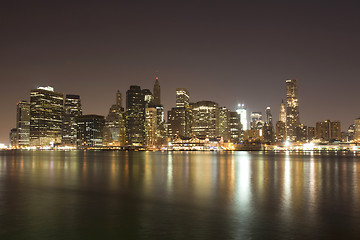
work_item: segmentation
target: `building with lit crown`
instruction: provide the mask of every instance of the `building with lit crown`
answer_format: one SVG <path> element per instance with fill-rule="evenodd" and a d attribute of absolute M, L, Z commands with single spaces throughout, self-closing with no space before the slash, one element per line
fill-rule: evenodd
<path fill-rule="evenodd" d="M 247 110 L 244 106 L 244 104 L 238 104 L 238 106 L 236 110 L 236 111 L 238 114 L 240 118 L 241 127 L 242 131 L 248 130 L 247 112 Z"/>
<path fill-rule="evenodd" d="M 55 92 L 52 87 L 39 87 L 39 88 L 31 90 L 30 97 L 30 146 L 47 146 L 51 145 L 60 144 L 62 140 L 62 132 L 63 104 L 64 98 L 62 93 Z"/>

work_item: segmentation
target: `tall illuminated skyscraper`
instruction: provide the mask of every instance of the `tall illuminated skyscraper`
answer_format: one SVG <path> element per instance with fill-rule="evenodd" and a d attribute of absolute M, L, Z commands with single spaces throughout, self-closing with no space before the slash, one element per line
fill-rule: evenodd
<path fill-rule="evenodd" d="M 54 144 L 60 144 L 62 139 L 62 128 L 63 106 L 63 102 L 64 98 L 62 93 L 56 93 L 52 87 L 39 87 L 39 88 L 31 90 L 30 97 L 30 145 L 35 146 L 48 146 Z"/>
<path fill-rule="evenodd" d="M 62 125 L 62 143 L 63 145 L 72 146 L 76 146 L 77 144 L 77 118 L 82 115 L 82 109 L 81 105 L 80 96 L 78 95 L 66 95 L 64 102 L 63 127 Z"/>
<path fill-rule="evenodd" d="M 246 107 L 245 109 L 244 104 L 238 104 L 238 106 L 236 110 L 236 111 L 239 115 L 240 119 L 240 122 L 242 126 L 242 129 L 243 131 L 248 130 L 247 112 Z"/>
<path fill-rule="evenodd" d="M 285 123 L 286 123 L 286 106 L 283 100 L 282 101 L 280 105 L 279 121 L 281 121 Z"/>
<path fill-rule="evenodd" d="M 103 145 L 108 146 L 123 146 L 125 143 L 125 128 L 124 109 L 122 106 L 122 96 L 119 90 L 118 90 L 116 94 L 116 104 L 112 105 L 109 110 L 109 112 L 106 118 L 105 119 L 105 126 L 103 132 Z"/>
<path fill-rule="evenodd" d="M 288 79 L 290 80 L 286 80 L 286 101 L 287 105 L 286 110 L 286 140 L 291 141 L 296 141 L 296 129 L 299 125 L 300 124 L 299 115 L 298 94 L 298 88 L 297 79 Z"/>
<path fill-rule="evenodd" d="M 139 86 L 132 85 L 126 93 L 126 119 L 125 123 L 126 127 L 126 140 L 128 145 L 141 146 L 145 145 L 145 112 L 146 104 L 145 100 L 144 93 Z"/>
<path fill-rule="evenodd" d="M 30 142 L 30 103 L 26 101 L 22 101 L 17 104 L 17 125 L 16 123 L 17 129 L 17 139 L 18 143 L 17 143 L 19 147 L 24 147 L 29 146 Z"/>

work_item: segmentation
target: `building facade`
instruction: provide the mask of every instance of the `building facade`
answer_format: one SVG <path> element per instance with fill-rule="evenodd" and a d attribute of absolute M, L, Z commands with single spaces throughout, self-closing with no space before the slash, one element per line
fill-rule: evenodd
<path fill-rule="evenodd" d="M 299 113 L 298 92 L 298 86 L 297 79 L 289 79 L 287 80 L 286 81 L 286 131 L 286 139 L 289 141 L 296 141 L 296 129 L 299 125 L 300 124 Z"/>
<path fill-rule="evenodd" d="M 66 146 L 76 146 L 77 144 L 77 118 L 82 115 L 82 109 L 80 97 L 79 95 L 72 95 L 68 94 L 65 96 L 64 105 L 63 123 L 62 130 L 62 144 Z"/>
<path fill-rule="evenodd" d="M 78 147 L 83 148 L 103 147 L 103 129 L 105 125 L 105 120 L 104 116 L 96 115 L 82 115 L 77 118 L 77 129 Z"/>
<path fill-rule="evenodd" d="M 118 90 L 116 94 L 116 103 L 111 106 L 109 110 L 109 112 L 105 119 L 105 125 L 103 133 L 103 145 L 106 146 L 124 146 L 125 144 L 125 112 L 123 107 L 122 106 L 122 96 L 119 90 Z"/>
<path fill-rule="evenodd" d="M 191 128 L 192 130 L 192 134 L 197 137 L 215 138 L 219 136 L 219 108 L 217 103 L 210 101 L 200 101 L 195 103 L 191 104 L 192 118 L 192 124 Z"/>
<path fill-rule="evenodd" d="M 133 146 L 145 146 L 145 110 L 146 104 L 144 94 L 139 86 L 132 85 L 126 93 L 126 117 L 125 121 L 126 131 L 126 144 Z"/>
<path fill-rule="evenodd" d="M 241 127 L 242 131 L 248 130 L 247 112 L 247 110 L 244 105 L 245 104 L 238 104 L 238 108 L 237 106 L 236 112 L 238 113 L 240 119 Z"/>
<path fill-rule="evenodd" d="M 39 87 L 39 88 L 31 90 L 30 97 L 30 146 L 46 146 L 60 144 L 62 140 L 62 132 L 63 104 L 64 98 L 62 93 L 55 92 L 52 87 Z"/>
<path fill-rule="evenodd" d="M 17 145 L 20 147 L 28 147 L 30 144 L 30 103 L 26 101 L 22 101 L 18 103 L 17 104 L 17 120 L 16 124 L 17 132 Z"/>

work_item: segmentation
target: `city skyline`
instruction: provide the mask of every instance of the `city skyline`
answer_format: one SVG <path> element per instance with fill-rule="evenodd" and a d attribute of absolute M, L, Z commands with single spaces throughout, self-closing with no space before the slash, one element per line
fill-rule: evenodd
<path fill-rule="evenodd" d="M 279 3 L 258 5 L 254 4 L 233 3 L 226 5 L 211 4 L 205 5 L 181 3 L 174 6 L 170 4 L 126 4 L 100 5 L 89 3 L 86 8 L 77 3 L 70 5 L 59 3 L 51 5 L 47 3 L 33 5 L 6 3 L 1 13 L 5 20 L 0 23 L 5 37 L 2 41 L 2 48 L 0 76 L 2 83 L 0 107 L 5 114 L 0 115 L 0 143 L 7 143 L 9 129 L 16 127 L 16 104 L 22 100 L 28 100 L 29 90 L 41 86 L 52 86 L 60 93 L 81 95 L 84 114 L 106 115 L 113 102 L 113 96 L 118 88 L 124 96 L 129 85 L 138 85 L 144 88 L 152 89 L 154 77 L 158 76 L 162 89 L 161 98 L 166 111 L 175 105 L 175 88 L 187 88 L 193 102 L 205 100 L 213 101 L 234 111 L 239 103 L 244 103 L 248 112 L 265 112 L 265 107 L 270 106 L 276 123 L 281 99 L 286 99 L 284 79 L 298 79 L 299 95 L 300 122 L 308 126 L 315 126 L 317 121 L 340 120 L 343 131 L 360 116 L 357 104 L 360 100 L 356 90 L 358 86 L 357 73 L 359 47 L 358 43 L 360 36 L 357 31 L 359 24 L 356 5 L 294 3 L 284 4 Z M 101 16 L 95 20 L 91 19 L 91 15 Z"/>

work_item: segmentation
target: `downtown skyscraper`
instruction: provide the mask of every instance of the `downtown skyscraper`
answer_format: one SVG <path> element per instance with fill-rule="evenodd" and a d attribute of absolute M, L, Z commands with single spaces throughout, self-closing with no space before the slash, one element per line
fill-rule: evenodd
<path fill-rule="evenodd" d="M 82 110 L 80 97 L 79 95 L 75 95 L 67 94 L 64 101 L 63 125 L 62 128 L 62 144 L 68 146 L 76 146 L 77 144 L 77 123 L 78 117 L 82 115 Z"/>
<path fill-rule="evenodd" d="M 296 141 L 296 129 L 299 125 L 300 124 L 299 113 L 298 92 L 298 88 L 297 79 L 289 79 L 287 80 L 286 81 L 286 140 L 291 141 L 291 142 Z"/>
<path fill-rule="evenodd" d="M 17 134 L 17 143 L 16 145 L 20 147 L 26 147 L 30 145 L 30 103 L 26 101 L 22 101 L 17 104 L 17 120 L 16 124 Z"/>
<path fill-rule="evenodd" d="M 125 122 L 126 130 L 126 139 L 127 145 L 137 146 L 141 146 L 145 145 L 145 112 L 146 104 L 145 100 L 144 91 L 142 91 L 140 86 L 131 85 L 129 90 L 126 93 L 126 118 Z"/>
<path fill-rule="evenodd" d="M 62 132 L 63 104 L 64 98 L 62 93 L 55 92 L 52 87 L 39 87 L 39 88 L 31 90 L 30 97 L 30 145 L 35 146 L 46 146 L 60 144 L 62 140 Z"/>
<path fill-rule="evenodd" d="M 116 94 L 116 103 L 114 104 L 110 107 L 109 112 L 105 120 L 105 124 L 103 138 L 103 144 L 106 146 L 123 146 L 125 143 L 125 128 L 124 109 L 122 106 L 122 96 L 119 90 L 118 90 Z"/>

